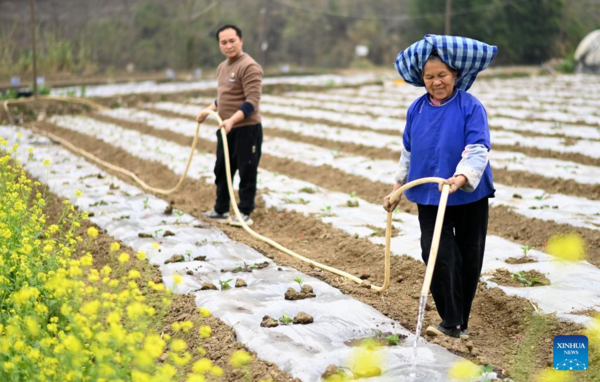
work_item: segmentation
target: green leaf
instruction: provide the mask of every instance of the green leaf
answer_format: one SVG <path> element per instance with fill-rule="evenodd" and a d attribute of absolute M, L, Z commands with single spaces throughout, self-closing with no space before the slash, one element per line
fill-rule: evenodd
<path fill-rule="evenodd" d="M 388 336 L 384 338 L 388 341 L 388 344 L 394 346 L 399 344 L 400 340 L 400 338 L 396 335 L 388 335 Z"/>

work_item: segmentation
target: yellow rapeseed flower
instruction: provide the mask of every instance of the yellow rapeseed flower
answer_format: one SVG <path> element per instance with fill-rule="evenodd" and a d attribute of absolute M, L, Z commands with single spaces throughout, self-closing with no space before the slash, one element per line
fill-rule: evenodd
<path fill-rule="evenodd" d="M 130 257 L 128 253 L 123 252 L 123 253 L 120 254 L 118 258 L 118 261 L 122 263 L 125 263 L 129 261 Z"/>
<path fill-rule="evenodd" d="M 94 227 L 89 227 L 87 231 L 88 236 L 92 237 L 90 238 L 95 238 L 97 237 L 99 233 L 97 229 Z"/>
<path fill-rule="evenodd" d="M 40 332 L 40 328 L 36 320 L 32 317 L 28 316 L 29 317 L 25 317 L 24 321 L 28 332 L 34 338 L 39 336 Z"/>
<path fill-rule="evenodd" d="M 381 373 L 383 357 L 379 348 L 380 347 L 368 345 L 369 346 L 361 346 L 357 348 L 351 353 L 349 361 L 349 367 L 355 376 L 363 378 L 368 377 L 372 377 L 380 375 Z"/>
<path fill-rule="evenodd" d="M 112 271 L 111 267 L 107 265 L 108 266 L 104 266 L 101 270 L 101 275 L 107 277 L 105 276 L 109 276 Z"/>
<path fill-rule="evenodd" d="M 178 332 L 181 330 L 181 324 L 179 322 L 175 322 L 171 324 L 171 327 L 173 331 Z"/>
<path fill-rule="evenodd" d="M 191 353 L 187 352 L 180 356 L 173 353 L 170 354 L 170 357 L 173 363 L 177 366 L 183 366 L 190 362 L 191 357 Z"/>
<path fill-rule="evenodd" d="M 110 313 L 109 313 L 106 318 L 107 323 L 112 325 L 113 324 L 118 324 L 121 322 L 121 318 L 120 314 L 114 311 Z"/>
<path fill-rule="evenodd" d="M 187 344 L 183 340 L 179 339 L 174 339 L 170 345 L 170 348 L 174 351 L 179 352 L 183 351 L 187 348 Z"/>
<path fill-rule="evenodd" d="M 174 274 L 173 276 L 173 280 L 175 284 L 179 285 L 182 281 L 182 277 L 178 274 Z"/>
<path fill-rule="evenodd" d="M 91 253 L 87 253 L 81 258 L 80 262 L 83 267 L 89 267 L 93 265 L 93 257 Z"/>
<path fill-rule="evenodd" d="M 190 321 L 184 321 L 182 322 L 181 323 L 181 330 L 185 333 L 189 332 L 193 327 L 194 326 L 192 322 Z"/>
<path fill-rule="evenodd" d="M 136 257 L 140 260 L 142 261 L 146 259 L 147 257 L 146 252 L 142 250 L 141 250 L 137 252 Z"/>
<path fill-rule="evenodd" d="M 160 245 L 158 243 L 154 242 L 153 241 L 152 246 L 154 249 L 159 249 L 160 247 Z"/>
<path fill-rule="evenodd" d="M 75 196 L 77 197 L 81 197 L 82 195 L 82 191 L 78 189 L 78 190 L 75 191 Z"/>
<path fill-rule="evenodd" d="M 83 304 L 82 308 L 80 310 L 81 313 L 86 316 L 96 316 L 100 307 L 101 303 L 97 300 L 87 302 Z"/>
<path fill-rule="evenodd" d="M 137 270 L 130 270 L 128 276 L 129 279 L 137 279 L 141 278 L 141 275 L 139 271 Z"/>
<path fill-rule="evenodd" d="M 210 370 L 210 374 L 211 374 L 218 377 L 223 375 L 224 372 L 222 368 L 217 366 L 212 366 Z"/>
<path fill-rule="evenodd" d="M 586 244 L 582 237 L 575 233 L 553 236 L 547 241 L 546 249 L 548 253 L 562 260 L 571 261 L 579 261 L 584 259 L 585 257 Z"/>
<path fill-rule="evenodd" d="M 212 330 L 210 326 L 206 325 L 202 326 L 201 326 L 199 330 L 199 333 L 202 337 L 207 338 L 211 337 L 212 333 Z"/>
<path fill-rule="evenodd" d="M 193 372 L 200 374 L 204 374 L 210 371 L 213 366 L 212 361 L 206 358 L 201 358 L 193 364 L 192 369 Z"/>
<path fill-rule="evenodd" d="M 231 356 L 229 360 L 230 365 L 234 367 L 235 368 L 240 368 L 245 366 L 249 364 L 252 360 L 252 358 L 251 354 L 244 350 L 236 350 Z"/>
<path fill-rule="evenodd" d="M 42 163 L 44 167 L 48 167 L 52 164 L 51 163 L 50 159 L 44 159 Z"/>
<path fill-rule="evenodd" d="M 481 375 L 481 371 L 479 367 L 471 362 L 465 359 L 460 359 L 452 364 L 452 365 L 448 371 L 448 378 L 453 381 L 461 381 L 468 382 L 472 381 Z"/>
<path fill-rule="evenodd" d="M 209 309 L 201 307 L 200 309 L 199 307 L 199 312 L 202 316 L 206 317 L 210 317 L 211 315 L 211 313 Z"/>
<path fill-rule="evenodd" d="M 165 348 L 166 343 L 158 334 L 153 334 L 146 337 L 144 344 L 143 350 L 146 352 L 154 359 L 158 358 L 163 352 L 164 346 Z"/>
<path fill-rule="evenodd" d="M 536 376 L 535 381 L 538 382 L 570 382 L 574 380 L 573 377 L 572 372 L 566 371 L 558 371 L 552 368 L 548 368 L 543 370 Z"/>
<path fill-rule="evenodd" d="M 120 248 L 120 243 L 116 242 L 114 242 L 110 244 L 110 252 L 117 252 Z"/>
<path fill-rule="evenodd" d="M 188 382 L 206 382 L 206 380 L 203 375 L 190 374 L 185 381 Z"/>

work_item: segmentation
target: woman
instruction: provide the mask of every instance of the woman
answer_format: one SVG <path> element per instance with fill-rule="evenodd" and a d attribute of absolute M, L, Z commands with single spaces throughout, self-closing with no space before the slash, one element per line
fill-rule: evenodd
<path fill-rule="evenodd" d="M 403 135 L 403 148 L 392 192 L 384 198 L 384 208 L 389 212 L 395 209 L 399 200 L 390 205 L 389 200 L 393 192 L 407 182 L 425 177 L 440 177 L 446 179 L 444 183 L 450 185 L 450 194 L 444 220 L 437 260 L 430 289 L 442 320 L 440 324 L 428 327 L 426 333 L 433 336 L 440 335 L 468 338 L 469 317 L 482 266 L 488 222 L 488 198 L 495 196 L 491 169 L 488 160 L 488 153 L 491 148 L 487 114 L 482 104 L 473 96 L 466 92 L 475 79 L 476 74 L 487 66 L 495 56 L 496 48 L 474 40 L 457 37 L 426 35 L 425 39 L 413 45 L 397 56 L 396 67 L 407 82 L 419 86 L 425 86 L 427 93 L 414 101 L 408 110 L 406 126 Z M 427 264 L 440 197 L 441 185 L 425 184 L 406 191 L 406 197 L 418 206 L 423 261 Z M 481 60 L 464 58 L 474 53 L 486 55 Z"/>

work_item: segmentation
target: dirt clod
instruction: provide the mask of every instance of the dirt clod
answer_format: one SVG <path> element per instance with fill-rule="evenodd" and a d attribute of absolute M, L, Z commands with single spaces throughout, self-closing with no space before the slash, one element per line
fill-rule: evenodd
<path fill-rule="evenodd" d="M 322 378 L 325 379 L 332 377 L 338 374 L 338 366 L 334 364 L 330 364 L 326 369 L 324 373 L 322 374 Z"/>
<path fill-rule="evenodd" d="M 247 283 L 242 279 L 241 278 L 237 278 L 235 284 L 235 286 L 236 288 L 247 287 Z"/>
<path fill-rule="evenodd" d="M 312 316 L 304 312 L 300 312 L 294 317 L 293 322 L 295 324 L 309 324 L 314 322 L 314 320 Z"/>
<path fill-rule="evenodd" d="M 171 215 L 173 212 L 173 207 L 170 203 L 165 209 L 164 214 L 167 215 Z"/>
<path fill-rule="evenodd" d="M 313 298 L 317 296 L 313 293 L 312 287 L 308 286 L 309 285 L 304 285 L 301 292 L 298 292 L 294 289 L 290 287 L 287 291 L 286 291 L 284 296 L 286 300 L 300 300 L 308 298 Z M 307 287 L 309 288 L 304 288 Z"/>
<path fill-rule="evenodd" d="M 175 254 L 170 258 L 165 261 L 164 264 L 167 264 L 180 262 L 184 262 L 184 258 L 183 255 L 177 254 Z"/>
<path fill-rule="evenodd" d="M 267 315 L 265 316 L 264 316 L 260 325 L 262 327 L 271 328 L 279 326 L 279 322 L 275 319 Z"/>
<path fill-rule="evenodd" d="M 205 282 L 200 289 L 201 290 L 218 290 L 218 289 L 214 284 L 209 282 Z"/>
<path fill-rule="evenodd" d="M 163 235 L 163 237 L 175 236 L 176 234 L 174 232 L 167 230 Z"/>

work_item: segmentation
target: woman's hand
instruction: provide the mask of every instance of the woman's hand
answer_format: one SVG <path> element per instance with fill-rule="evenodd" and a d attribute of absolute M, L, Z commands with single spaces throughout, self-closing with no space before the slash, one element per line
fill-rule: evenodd
<path fill-rule="evenodd" d="M 395 210 L 399 203 L 401 199 L 401 195 L 398 197 L 394 203 L 390 203 L 390 199 L 394 192 L 404 185 L 401 183 L 396 183 L 393 188 L 391 192 L 386 196 L 384 197 L 383 202 L 383 208 L 388 212 L 392 212 Z"/>
<path fill-rule="evenodd" d="M 229 133 L 232 129 L 235 122 L 232 118 L 231 118 L 223 121 L 219 126 L 219 128 L 223 127 L 225 129 L 226 133 Z"/>
<path fill-rule="evenodd" d="M 450 193 L 451 194 L 455 192 L 459 189 L 465 184 L 467 183 L 467 178 L 463 175 L 457 175 L 447 179 L 442 183 L 439 184 L 439 189 L 441 193 L 442 189 L 442 186 L 446 184 L 450 186 L 449 194 Z"/>

